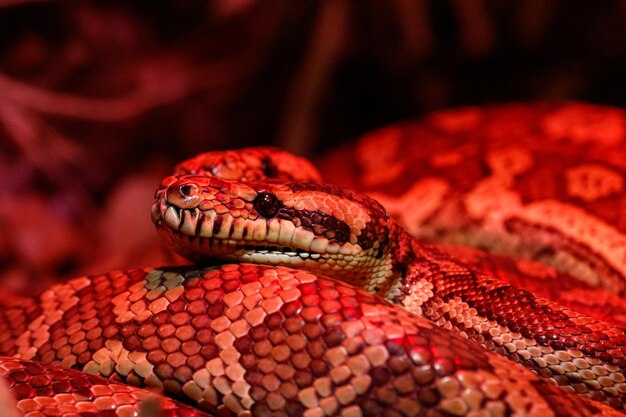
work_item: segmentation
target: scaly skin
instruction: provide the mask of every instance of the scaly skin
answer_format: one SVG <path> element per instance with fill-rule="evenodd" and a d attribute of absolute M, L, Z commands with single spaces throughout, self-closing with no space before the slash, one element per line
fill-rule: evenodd
<path fill-rule="evenodd" d="M 18 359 L 0 358 L 0 375 L 11 385 L 14 396 L 35 393 L 35 400 L 21 398 L 20 408 L 38 416 L 37 406 L 48 414 L 74 417 L 74 405 L 81 403 L 81 415 L 92 417 L 135 415 L 137 403 L 110 391 L 129 389 L 135 401 L 145 394 L 117 384 L 119 379 L 182 397 L 218 414 L 263 415 L 504 415 L 618 415 L 617 411 L 561 391 L 521 368 L 476 347 L 472 343 L 350 287 L 316 275 L 287 269 L 243 264 L 204 269 L 130 270 L 80 278 L 48 289 L 40 297 L 8 298 L 0 312 L 0 352 L 77 369 L 67 371 Z M 541 106 L 440 113 L 427 120 L 426 127 L 463 145 L 450 149 L 444 139 L 424 143 L 414 139 L 425 131 L 406 129 L 420 152 L 411 152 L 396 135 L 404 130 L 392 128 L 368 139 L 354 160 L 370 188 L 412 232 L 496 248 L 511 249 L 512 254 L 540 257 L 592 284 L 623 294 L 621 202 L 623 162 L 624 115 L 618 110 L 577 105 Z M 397 228 L 371 221 L 357 230 L 330 218 L 342 214 L 344 224 L 361 215 L 357 208 L 367 200 L 340 191 L 343 201 L 336 212 L 302 214 L 298 221 L 329 243 L 315 242 L 316 248 L 337 249 L 332 240 L 355 243 L 381 258 L 371 264 L 361 252 L 349 251 L 352 257 L 329 256 L 321 263 L 328 272 L 348 269 L 343 278 L 385 277 L 367 281 L 371 289 L 402 303 L 499 351 L 575 391 L 621 406 L 624 378 L 619 363 L 624 346 L 610 327 L 493 280 L 497 277 L 535 289 L 546 289 L 528 279 L 529 262 L 488 256 L 460 248 L 433 248 L 415 243 Z M 230 181 L 268 181 L 278 188 L 281 182 L 321 181 L 308 162 L 277 150 L 257 149 L 245 153 L 231 152 L 202 155 L 180 165 L 176 174 L 217 175 Z M 87 392 L 62 393 L 67 388 L 25 370 L 79 380 L 90 386 L 94 401 L 84 401 Z M 573 305 L 594 312 L 583 286 L 566 286 Z M 172 198 L 192 207 L 196 198 L 191 187 L 172 191 Z M 162 400 L 171 415 L 202 415 L 186 407 Z M 276 202 L 266 193 L 257 206 L 267 215 Z M 317 185 L 306 204 L 336 190 Z M 487 277 L 448 257 L 450 252 L 492 276 Z M 182 215 L 179 229 L 205 223 Z M 553 144 L 526 140 L 544 133 Z M 561 195 L 559 169 L 563 172 L 568 196 Z M 279 262 L 308 256 L 285 253 Z M 230 198 L 227 194 L 214 193 L 221 206 Z M 101 382 L 78 369 L 111 378 Z M 252 237 L 262 232 L 262 226 L 246 230 Z M 384 239 L 393 244 L 393 256 L 385 250 Z M 482 131 L 481 117 L 494 120 Z M 354 161 L 349 157 L 340 164 L 345 170 Z M 307 192 L 307 186 L 279 192 Z M 152 215 L 163 223 L 166 219 L 155 210 Z M 217 234 L 229 221 L 220 219 Z M 563 295 L 551 290 L 546 293 L 560 299 Z M 540 249 L 527 244 L 539 240 Z M 16 375 L 6 375 L 7 365 Z M 410 160 L 420 154 L 425 160 Z"/>
<path fill-rule="evenodd" d="M 591 318 L 505 283 L 497 277 L 477 272 L 437 249 L 424 244 L 409 235 L 389 218 L 380 204 L 364 196 L 333 186 L 315 183 L 294 183 L 276 178 L 265 182 L 257 175 L 254 181 L 222 180 L 197 171 L 195 175 L 181 175 L 164 179 L 158 192 L 152 214 L 160 234 L 177 252 L 195 261 L 216 257 L 221 259 L 292 266 L 332 275 L 401 305 L 412 312 L 425 316 L 444 328 L 452 329 L 562 385 L 581 394 L 621 409 L 626 401 L 625 369 L 626 335 L 619 327 Z M 206 155 L 215 165 L 216 155 L 211 153 Z"/>
<path fill-rule="evenodd" d="M 86 391 L 53 395 L 51 401 L 22 400 L 19 408 L 31 410 L 42 403 L 52 406 L 60 402 L 72 410 L 74 397 L 90 410 L 123 399 L 110 394 L 123 381 L 180 397 L 218 415 L 263 416 L 475 416 L 619 416 L 616 410 L 563 391 L 520 366 L 481 348 L 476 344 L 352 286 L 305 271 L 249 264 L 237 264 L 203 268 L 190 267 L 120 271 L 78 278 L 49 288 L 38 297 L 6 300 L 0 316 L 0 334 L 23 332 L 16 338 L 5 337 L 1 353 L 109 377 L 107 381 L 74 371 L 63 373 L 46 365 L 33 365 L 23 360 L 0 360 L 0 376 L 7 367 L 18 370 L 6 377 L 11 384 L 26 380 L 32 366 L 61 380 L 52 384 L 52 390 L 65 391 L 64 377 L 77 378 L 98 397 L 91 403 L 82 403 Z M 31 378 L 19 388 L 12 384 L 16 396 L 48 386 Z M 99 410 L 86 416 L 130 416 L 118 410 L 116 415 Z M 173 416 L 203 415 L 179 408 Z M 133 397 L 138 389 L 125 388 Z"/>
<path fill-rule="evenodd" d="M 505 282 L 555 302 L 560 305 L 614 325 L 626 330 L 626 300 L 617 295 L 593 286 L 539 262 L 522 258 L 516 258 L 494 255 L 475 248 L 450 244 L 437 244 L 437 248 L 470 266 L 489 275 L 496 276 Z"/>
<path fill-rule="evenodd" d="M 393 218 L 412 234 L 426 240 L 449 242 L 482 248 L 503 255 L 536 259 L 582 280 L 592 286 L 602 288 L 621 296 L 626 295 L 626 112 L 622 109 L 579 103 L 538 103 L 483 107 L 471 107 L 437 112 L 418 121 L 401 123 L 378 130 L 327 155 L 318 164 L 327 180 L 369 195 L 383 204 Z"/>
<path fill-rule="evenodd" d="M 159 417 L 209 417 L 209 415 L 194 408 L 144 390 L 97 376 L 73 370 L 64 369 L 48 364 L 43 364 L 21 359 L 0 356 L 0 376 L 6 381 L 10 393 L 15 397 L 17 410 L 25 417 L 53 416 L 62 417 L 75 417 L 80 416 L 89 417 L 104 416 L 137 417 L 141 411 L 147 412 L 150 406 L 146 401 L 153 402 L 153 408 L 159 409 Z M 9 404 L 1 404 L 3 415 L 8 412 Z"/>

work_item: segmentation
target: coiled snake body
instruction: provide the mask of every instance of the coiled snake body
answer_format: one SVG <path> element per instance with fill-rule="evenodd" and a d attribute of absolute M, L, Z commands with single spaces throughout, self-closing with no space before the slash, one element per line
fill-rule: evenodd
<path fill-rule="evenodd" d="M 205 263 L 212 258 L 239 262 L 226 265 L 133 270 L 83 277 L 51 288 L 35 298 L 5 300 L 0 317 L 0 354 L 23 359 L 0 361 L 0 372 L 6 376 L 23 412 L 42 410 L 45 394 L 58 400 L 60 392 L 21 388 L 33 383 L 11 374 L 20 366 L 34 366 L 25 360 L 44 362 L 166 392 L 211 413 L 249 415 L 303 415 L 307 416 L 414 415 L 617 415 L 623 404 L 626 399 L 626 337 L 617 320 L 608 324 L 500 280 L 511 270 L 503 258 L 494 258 L 487 268 L 483 257 L 465 249 L 429 246 L 415 239 L 392 221 L 381 205 L 368 197 L 323 183 L 308 162 L 276 150 L 257 148 L 240 152 L 208 153 L 180 164 L 174 176 L 163 180 L 151 213 L 160 233 L 177 251 L 192 260 Z M 120 403 L 100 401 L 97 412 L 112 411 Z M 117 415 L 132 415 L 138 402 L 127 399 L 126 408 Z M 202 414 L 184 407 L 172 408 L 172 415 Z M 469 267 L 450 254 L 472 261 Z M 344 283 L 323 276 L 340 278 Z"/>

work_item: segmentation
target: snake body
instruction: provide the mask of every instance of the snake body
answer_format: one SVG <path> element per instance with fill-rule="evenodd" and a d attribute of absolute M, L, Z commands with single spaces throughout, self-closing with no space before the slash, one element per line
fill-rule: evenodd
<path fill-rule="evenodd" d="M 193 174 L 184 174 L 187 163 L 183 164 L 182 174 L 164 180 L 158 193 L 152 215 L 162 236 L 181 254 L 197 261 L 209 257 L 218 257 L 226 260 L 288 265 L 329 274 L 403 306 L 409 311 L 426 317 L 444 328 L 453 329 L 491 350 L 506 356 L 563 386 L 621 409 L 626 399 L 625 369 L 626 335 L 619 327 L 584 315 L 468 267 L 447 254 L 412 237 L 389 218 L 380 204 L 364 196 L 326 184 L 282 181 L 278 170 L 274 178 L 258 180 L 260 174 L 251 176 L 253 180 L 226 180 L 204 175 L 197 167 L 206 167 L 210 173 L 237 164 L 226 158 L 217 162 L 214 153 L 196 157 Z"/>
<path fill-rule="evenodd" d="M 209 417 L 209 415 L 195 408 L 145 390 L 95 375 L 42 363 L 8 357 L 0 357 L 0 375 L 7 383 L 8 389 L 17 401 L 16 408 L 21 414 L 27 417 L 54 416 L 108 416 L 131 417 L 138 416 L 141 411 L 146 412 L 150 409 L 149 401 L 154 401 L 153 409 L 158 410 L 160 417 Z M 10 410 L 2 409 L 3 415 Z"/>
<path fill-rule="evenodd" d="M 215 258 L 239 263 L 216 266 L 127 270 L 83 277 L 50 288 L 37 297 L 3 299 L 0 322 L 0 370 L 23 409 L 48 403 L 50 415 L 75 416 L 78 411 L 51 407 L 61 399 L 54 389 L 35 391 L 34 398 L 20 398 L 16 386 L 32 387 L 30 380 L 11 380 L 10 369 L 33 366 L 30 360 L 72 370 L 53 369 L 54 375 L 81 371 L 106 377 L 111 385 L 124 382 L 172 395 L 216 415 L 393 416 L 619 415 L 626 399 L 626 339 L 618 316 L 608 324 L 597 309 L 596 319 L 512 285 L 527 278 L 532 262 L 491 256 L 464 248 L 425 245 L 396 224 L 378 202 L 351 191 L 322 183 L 320 175 L 308 161 L 271 148 L 255 148 L 246 150 L 208 153 L 184 162 L 160 185 L 151 214 L 160 234 L 175 250 L 192 260 L 202 262 Z M 614 299 L 618 310 L 621 290 L 618 267 L 596 255 L 580 258 L 594 261 L 591 275 L 580 274 L 590 290 L 598 286 L 615 292 Z M 103 405 L 82 415 L 134 415 L 137 405 L 109 399 L 96 402 L 102 389 L 87 387 L 90 392 L 71 393 L 76 400 Z M 168 402 L 172 415 L 203 415 L 184 406 Z M 395 189 L 387 183 L 386 206 L 397 208 L 388 197 Z M 389 172 L 379 173 L 382 180 L 393 177 L 395 168 L 388 164 Z M 554 243 L 555 252 L 575 247 Z M 424 223 L 409 223 L 411 233 Z M 444 162 L 455 158 L 442 152 Z M 486 236 L 472 229 L 471 236 Z M 32 416 L 43 414 L 32 407 Z"/>
<path fill-rule="evenodd" d="M 321 171 L 335 183 L 368 194 L 384 204 L 390 215 L 411 233 L 425 240 L 445 241 L 484 248 L 499 254 L 536 259 L 591 285 L 622 296 L 626 286 L 626 112 L 621 109 L 578 103 L 541 103 L 537 104 L 514 104 L 481 108 L 471 107 L 438 112 L 418 122 L 405 122 L 376 131 L 318 161 Z"/>
<path fill-rule="evenodd" d="M 141 386 L 181 398 L 217 415 L 294 416 L 413 416 L 426 415 L 511 416 L 614 416 L 618 411 L 566 392 L 478 345 L 350 285 L 295 269 L 248 264 L 232 264 L 219 267 L 193 267 L 129 270 L 79 278 L 50 288 L 32 301 L 18 300 L 7 302 L 0 321 L 4 327 L 13 322 L 13 328 L 2 331 L 20 335 L 3 343 L 2 354 L 62 366 Z M 110 401 L 102 403 L 118 414 L 99 409 L 89 416 L 126 415 Z M 32 402 L 22 398 L 18 406 L 27 409 Z M 84 401 L 83 392 L 75 395 Z"/>

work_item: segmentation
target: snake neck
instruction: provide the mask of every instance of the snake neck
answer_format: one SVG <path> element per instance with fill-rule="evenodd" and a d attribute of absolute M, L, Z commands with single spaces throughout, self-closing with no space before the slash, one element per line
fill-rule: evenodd
<path fill-rule="evenodd" d="M 380 251 L 371 257 L 367 267 L 357 279 L 357 283 L 354 275 L 339 273 L 335 277 L 366 289 L 368 291 L 393 302 L 401 302 L 410 291 L 407 287 L 407 282 L 406 278 L 418 260 L 415 251 L 416 246 L 419 246 L 419 242 L 393 221 L 389 219 L 386 224 L 389 232 L 386 241 L 382 243 Z"/>

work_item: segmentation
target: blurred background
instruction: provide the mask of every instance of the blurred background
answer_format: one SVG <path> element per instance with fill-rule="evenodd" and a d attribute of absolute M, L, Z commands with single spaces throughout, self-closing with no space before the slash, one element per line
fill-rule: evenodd
<path fill-rule="evenodd" d="M 62 277 L 129 267 L 181 262 L 159 247 L 148 215 L 154 189 L 176 162 L 203 151 L 271 143 L 311 158 L 379 126 L 449 107 L 535 100 L 577 100 L 626 107 L 626 0 L 581 1 L 563 0 L 276 0 L 150 1 L 0 0 L 0 259 L 0 285 L 17 290 L 43 286 Z"/>

